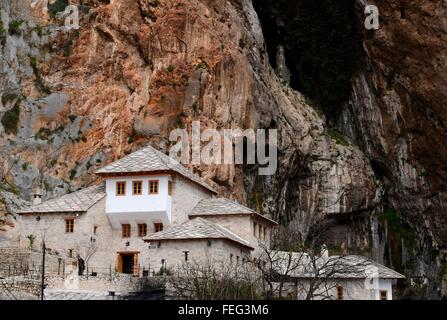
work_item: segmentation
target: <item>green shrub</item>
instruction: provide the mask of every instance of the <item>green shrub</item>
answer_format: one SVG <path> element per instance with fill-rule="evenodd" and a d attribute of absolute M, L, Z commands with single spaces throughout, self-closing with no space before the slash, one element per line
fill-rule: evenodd
<path fill-rule="evenodd" d="M 69 1 L 67 0 L 57 0 L 52 4 L 48 3 L 48 11 L 50 15 L 50 16 L 55 17 L 58 12 L 62 12 L 65 11 L 66 7 L 69 6 Z"/>
<path fill-rule="evenodd" d="M 22 165 L 22 167 L 23 171 L 27 171 L 29 166 L 29 163 L 28 162 L 24 162 Z"/>
<path fill-rule="evenodd" d="M 48 165 L 51 169 L 53 167 L 57 164 L 57 160 L 55 159 L 53 159 L 49 161 Z"/>
<path fill-rule="evenodd" d="M 7 103 L 13 101 L 19 97 L 15 94 L 11 93 L 4 93 L 2 96 L 2 102 L 3 106 L 6 106 Z"/>
<path fill-rule="evenodd" d="M 169 65 L 166 70 L 167 72 L 172 73 L 174 71 L 175 67 L 173 65 Z"/>
<path fill-rule="evenodd" d="M 18 187 L 14 184 L 9 182 L 5 179 L 2 179 L 0 183 L 0 189 L 9 192 L 16 194 L 14 195 L 19 195 L 20 193 L 20 191 Z"/>
<path fill-rule="evenodd" d="M 16 103 L 14 107 L 10 110 L 6 112 L 5 113 L 2 118 L 1 122 L 7 133 L 12 134 L 17 134 L 18 130 L 18 125 L 20 117 L 20 112 L 19 103 Z"/>
<path fill-rule="evenodd" d="M 3 22 L 0 18 L 0 36 L 4 35 L 5 33 L 4 24 L 3 26 Z"/>
<path fill-rule="evenodd" d="M 52 134 L 52 131 L 50 129 L 46 128 L 40 128 L 38 132 L 34 135 L 34 139 L 37 140 L 49 140 L 49 138 Z"/>
<path fill-rule="evenodd" d="M 23 20 L 14 20 L 10 22 L 9 27 L 9 33 L 12 35 L 20 35 L 21 33 L 20 27 L 22 26 L 23 22 Z"/>
<path fill-rule="evenodd" d="M 75 177 L 77 173 L 77 170 L 76 169 L 72 169 L 70 172 L 70 180 L 73 180 Z"/>
<path fill-rule="evenodd" d="M 338 130 L 334 129 L 327 129 L 327 132 L 330 137 L 338 144 L 345 146 L 348 146 L 349 144 L 349 143 L 346 139 Z"/>

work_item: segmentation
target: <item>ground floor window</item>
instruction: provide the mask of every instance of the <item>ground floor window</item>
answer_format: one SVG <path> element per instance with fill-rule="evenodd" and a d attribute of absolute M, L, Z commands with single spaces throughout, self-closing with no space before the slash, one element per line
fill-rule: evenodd
<path fill-rule="evenodd" d="M 387 290 L 381 290 L 380 293 L 380 300 L 388 300 L 388 297 Z"/>
<path fill-rule="evenodd" d="M 337 286 L 336 289 L 336 296 L 337 300 L 342 300 L 344 299 L 344 295 L 343 288 L 342 286 Z"/>

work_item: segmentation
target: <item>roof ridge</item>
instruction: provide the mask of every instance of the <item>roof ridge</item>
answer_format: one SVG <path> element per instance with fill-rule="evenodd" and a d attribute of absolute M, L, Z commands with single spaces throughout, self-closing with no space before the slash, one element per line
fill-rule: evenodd
<path fill-rule="evenodd" d="M 238 235 L 234 233 L 234 232 L 223 226 L 213 222 L 205 219 L 201 217 L 193 218 L 202 220 L 206 224 L 212 227 L 217 228 L 217 231 L 221 234 L 226 238 L 228 237 L 226 235 L 222 233 L 223 231 L 222 229 L 224 229 L 224 231 L 229 233 L 233 236 L 238 239 L 242 242 L 247 244 L 248 246 L 249 242 L 242 238 Z"/>
<path fill-rule="evenodd" d="M 105 197 L 105 187 L 103 182 L 102 184 L 94 185 L 83 188 L 70 193 L 66 193 L 60 196 L 48 199 L 38 204 L 31 205 L 18 211 L 17 214 L 30 213 L 40 213 L 63 212 L 83 212 L 87 211 Z M 81 205 L 74 199 L 72 199 L 77 197 L 82 203 Z M 70 208 L 66 210 L 62 209 L 61 205 Z M 55 209 L 59 207 L 60 211 Z M 75 211 L 74 207 L 78 207 Z M 92 192 L 86 193 L 91 190 Z M 83 207 L 82 205 L 87 205 Z"/>

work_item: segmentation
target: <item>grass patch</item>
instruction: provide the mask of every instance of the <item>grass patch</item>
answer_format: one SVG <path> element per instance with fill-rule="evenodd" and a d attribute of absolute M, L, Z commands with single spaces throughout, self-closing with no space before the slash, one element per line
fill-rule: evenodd
<path fill-rule="evenodd" d="M 345 146 L 349 146 L 350 145 L 348 141 L 346 139 L 338 130 L 329 128 L 327 131 L 328 134 L 337 144 Z"/>
<path fill-rule="evenodd" d="M 29 167 L 29 163 L 28 162 L 24 162 L 22 165 L 22 167 L 23 171 L 27 171 Z"/>
<path fill-rule="evenodd" d="M 30 64 L 32 68 L 36 78 L 35 83 L 39 90 L 45 93 L 46 94 L 50 94 L 51 92 L 49 88 L 45 85 L 39 70 L 38 66 L 38 62 L 36 57 L 30 57 Z"/>
<path fill-rule="evenodd" d="M 8 182 L 6 179 L 2 179 L 0 183 L 0 189 L 5 190 L 3 191 L 14 193 L 12 194 L 19 195 L 20 193 L 20 192 L 19 188 L 12 183 Z"/>

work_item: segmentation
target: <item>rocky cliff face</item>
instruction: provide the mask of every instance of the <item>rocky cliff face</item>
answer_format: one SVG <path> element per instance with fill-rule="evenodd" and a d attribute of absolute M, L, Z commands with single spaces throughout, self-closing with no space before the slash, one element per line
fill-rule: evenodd
<path fill-rule="evenodd" d="M 83 1 L 79 31 L 63 29 L 64 15 L 42 10 L 42 1 L 33 9 L 30 1 L 1 0 L 0 51 L 1 102 L 0 107 L 0 188 L 29 200 L 33 189 L 40 186 L 46 199 L 95 182 L 94 170 L 148 143 L 168 150 L 170 131 L 180 127 L 190 129 L 192 121 L 200 120 L 202 128 L 274 128 L 279 130 L 278 172 L 272 176 L 258 176 L 255 168 L 248 166 L 194 166 L 194 170 L 224 195 L 237 199 L 276 219 L 297 227 L 306 235 L 313 224 L 323 220 L 331 223 L 328 239 L 346 250 L 356 250 L 386 261 L 395 242 L 381 236 L 396 228 L 383 217 L 391 206 L 405 217 L 410 227 L 424 226 L 421 243 L 414 246 L 425 252 L 426 261 L 410 270 L 436 266 L 429 274 L 431 283 L 438 283 L 433 278 L 439 270 L 435 258 L 426 256 L 445 245 L 443 205 L 443 110 L 445 78 L 434 71 L 446 69 L 445 58 L 433 53 L 434 49 L 442 52 L 445 43 L 442 5 L 415 5 L 404 13 L 417 21 L 391 18 L 402 9 L 380 3 L 386 8 L 387 24 L 372 36 L 364 35 L 365 65 L 354 78 L 352 100 L 342 108 L 335 122 L 346 138 L 327 125 L 325 117 L 310 106 L 307 99 L 289 86 L 288 79 L 294 75 L 287 66 L 285 44 L 269 42 L 268 26 L 262 25 L 250 0 L 217 1 L 195 0 Z M 272 51 L 277 58 L 272 68 Z M 431 15 L 420 15 L 421 8 Z"/>

